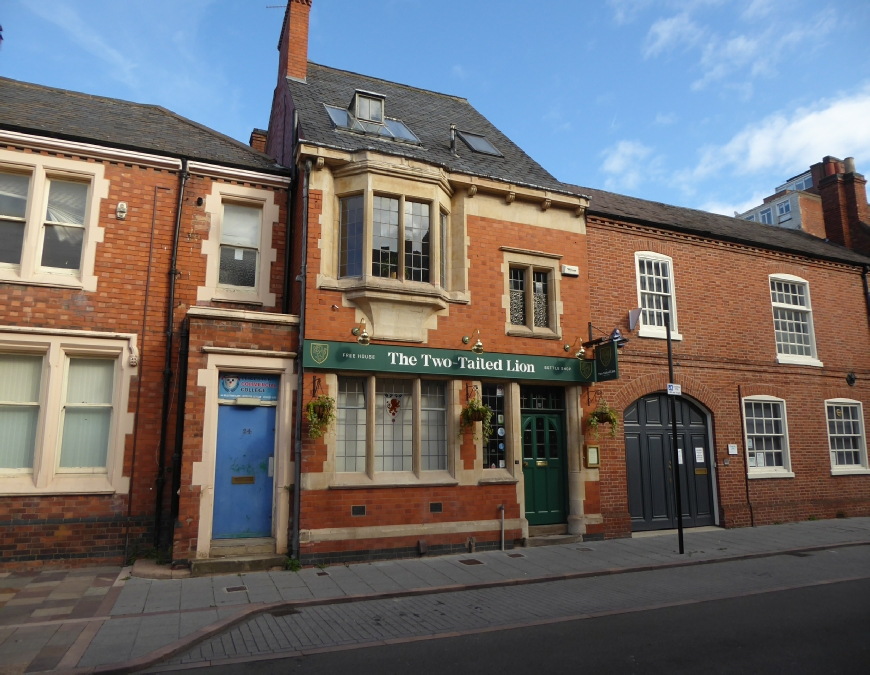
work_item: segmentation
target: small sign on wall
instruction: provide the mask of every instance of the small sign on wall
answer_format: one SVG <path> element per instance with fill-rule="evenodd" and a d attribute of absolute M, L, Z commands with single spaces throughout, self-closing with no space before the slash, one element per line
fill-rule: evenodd
<path fill-rule="evenodd" d="M 738 448 L 737 444 L 728 444 L 728 454 L 731 455 L 737 455 L 738 453 Z"/>
<path fill-rule="evenodd" d="M 262 402 L 276 402 L 278 398 L 280 375 L 251 374 L 247 373 L 220 373 L 219 400 L 258 399 Z"/>
<path fill-rule="evenodd" d="M 592 446 L 586 445 L 586 468 L 598 468 L 600 465 L 600 451 L 599 446 Z"/>

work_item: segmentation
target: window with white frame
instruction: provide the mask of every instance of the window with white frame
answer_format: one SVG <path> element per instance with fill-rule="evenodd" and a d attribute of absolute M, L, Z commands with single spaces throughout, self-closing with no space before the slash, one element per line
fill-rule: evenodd
<path fill-rule="evenodd" d="M 64 334 L 0 334 L 0 491 L 11 494 L 80 492 L 126 492 L 128 480 L 122 477 L 124 441 L 130 422 L 125 413 L 130 381 L 136 370 L 125 357 L 133 348 L 129 339 L 117 339 L 117 335 L 92 339 Z"/>
<path fill-rule="evenodd" d="M 366 471 L 368 457 L 376 474 L 419 471 L 448 471 L 447 382 L 443 381 L 396 378 L 338 376 L 337 380 L 338 390 L 336 430 L 336 471 L 342 473 L 362 473 Z M 374 397 L 373 416 L 367 404 L 370 391 Z"/>
<path fill-rule="evenodd" d="M 805 280 L 788 275 L 772 275 L 769 280 L 774 323 L 777 358 L 778 362 L 821 366 L 821 362 L 817 359 L 814 335 L 811 304 L 808 284 Z"/>
<path fill-rule="evenodd" d="M 105 171 L 102 164 L 35 154 L 28 155 L 0 149 L 0 281 L 74 287 L 94 292 L 98 281 L 93 271 L 97 244 L 103 240 L 103 230 L 99 226 L 99 200 L 107 196 L 109 181 L 104 178 Z"/>
<path fill-rule="evenodd" d="M 768 208 L 761 211 L 759 215 L 759 219 L 761 223 L 768 224 L 773 224 L 772 209 Z"/>
<path fill-rule="evenodd" d="M 261 232 L 262 208 L 226 202 L 223 206 L 219 274 L 219 284 L 226 286 L 253 289 L 257 286 L 259 251 Z"/>
<path fill-rule="evenodd" d="M 863 418 L 863 410 L 861 402 L 845 399 L 833 399 L 825 401 L 827 428 L 832 469 L 836 473 L 868 468 Z"/>
<path fill-rule="evenodd" d="M 785 401 L 771 397 L 752 397 L 743 399 L 747 456 L 750 473 L 766 473 L 789 472 L 788 438 L 785 405 Z"/>
<path fill-rule="evenodd" d="M 791 204 L 789 200 L 786 200 L 777 204 L 777 210 L 780 222 L 785 221 L 791 219 Z"/>
<path fill-rule="evenodd" d="M 638 304 L 641 309 L 639 335 L 643 337 L 666 337 L 665 317 L 670 319 L 672 338 L 681 339 L 678 329 L 673 277 L 673 263 L 670 257 L 651 252 L 635 252 Z"/>

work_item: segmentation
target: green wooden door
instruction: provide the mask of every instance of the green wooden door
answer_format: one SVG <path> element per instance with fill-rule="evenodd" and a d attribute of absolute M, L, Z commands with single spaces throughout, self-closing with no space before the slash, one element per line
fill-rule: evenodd
<path fill-rule="evenodd" d="M 525 490 L 525 514 L 530 525 L 542 525 L 562 523 L 566 522 L 565 488 L 566 484 L 566 467 L 564 447 L 564 432 L 561 413 L 536 413 L 522 415 L 523 451 L 523 467 Z"/>

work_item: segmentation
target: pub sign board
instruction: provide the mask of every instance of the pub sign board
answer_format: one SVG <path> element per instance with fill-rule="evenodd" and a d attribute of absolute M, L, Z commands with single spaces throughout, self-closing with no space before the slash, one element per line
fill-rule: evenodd
<path fill-rule="evenodd" d="M 372 371 L 384 374 L 403 373 L 461 378 L 494 378 L 592 384 L 595 380 L 595 361 L 564 357 L 550 357 L 514 354 L 488 353 L 477 355 L 468 350 L 432 349 L 384 345 L 362 346 L 352 342 L 306 341 L 303 350 L 303 361 L 305 369 L 318 369 L 352 371 Z"/>
<path fill-rule="evenodd" d="M 599 344 L 595 348 L 596 381 L 600 382 L 618 379 L 619 374 L 618 369 L 618 348 L 614 342 L 607 342 Z"/>

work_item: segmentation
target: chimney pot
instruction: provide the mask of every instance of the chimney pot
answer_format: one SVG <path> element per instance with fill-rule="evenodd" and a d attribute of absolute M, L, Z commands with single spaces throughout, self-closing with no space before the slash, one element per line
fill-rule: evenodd
<path fill-rule="evenodd" d="M 847 157 L 844 161 L 844 173 L 855 173 L 855 164 L 854 157 Z"/>

